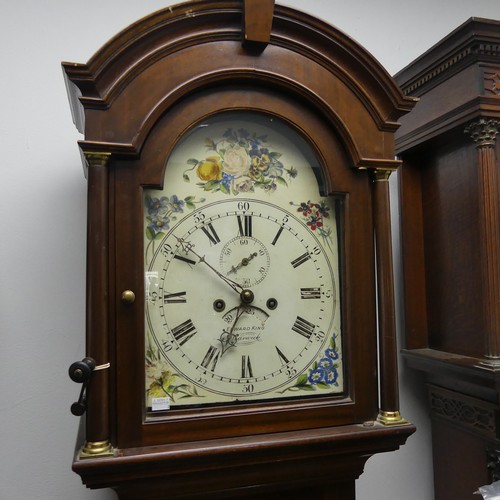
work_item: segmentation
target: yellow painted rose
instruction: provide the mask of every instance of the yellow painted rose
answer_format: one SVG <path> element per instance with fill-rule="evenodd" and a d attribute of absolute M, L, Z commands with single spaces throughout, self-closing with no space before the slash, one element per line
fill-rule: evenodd
<path fill-rule="evenodd" d="M 220 180 L 222 177 L 222 169 L 221 164 L 220 157 L 216 156 L 210 156 L 204 161 L 199 164 L 197 168 L 197 174 L 200 179 L 204 181 Z"/>
<path fill-rule="evenodd" d="M 175 375 L 167 370 L 162 370 L 161 366 L 155 364 L 147 367 L 147 374 L 148 393 L 150 397 L 164 397 L 165 395 L 169 395 L 168 392 L 170 385 L 174 383 L 175 379 Z"/>

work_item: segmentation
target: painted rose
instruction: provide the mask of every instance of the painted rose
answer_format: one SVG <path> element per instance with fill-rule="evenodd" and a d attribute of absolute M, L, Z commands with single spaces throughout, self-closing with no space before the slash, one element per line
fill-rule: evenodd
<path fill-rule="evenodd" d="M 147 365 L 146 376 L 146 386 L 148 387 L 162 379 L 162 374 L 165 370 L 162 366 L 157 363 L 152 363 Z"/>
<path fill-rule="evenodd" d="M 197 174 L 200 179 L 204 181 L 208 181 L 219 180 L 222 178 L 222 171 L 221 164 L 219 156 L 210 156 L 203 161 L 198 164 L 197 170 Z"/>
<path fill-rule="evenodd" d="M 233 192 L 237 193 L 244 192 L 249 192 L 253 191 L 253 185 L 254 181 L 248 177 L 244 176 L 243 177 L 239 177 L 235 179 L 233 179 L 232 184 L 232 188 Z"/>
<path fill-rule="evenodd" d="M 167 396 L 172 397 L 171 390 L 171 386 L 175 380 L 175 375 L 167 370 L 159 372 L 157 367 L 148 367 L 147 376 L 148 389 L 147 390 L 150 397 L 162 397 Z M 150 374 L 150 369 L 154 370 Z"/>
<path fill-rule="evenodd" d="M 244 148 L 239 145 L 234 145 L 226 150 L 224 155 L 223 166 L 223 171 L 235 177 L 245 176 L 248 172 L 250 167 L 250 158 L 247 152 Z"/>

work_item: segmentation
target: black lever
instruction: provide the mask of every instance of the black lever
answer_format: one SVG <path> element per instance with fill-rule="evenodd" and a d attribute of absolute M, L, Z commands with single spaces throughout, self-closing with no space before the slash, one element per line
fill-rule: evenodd
<path fill-rule="evenodd" d="M 81 361 L 73 362 L 69 368 L 69 377 L 75 382 L 83 384 L 79 396 L 78 401 L 71 405 L 71 413 L 76 416 L 80 416 L 84 414 L 87 408 L 85 392 L 92 375 L 92 373 L 96 366 L 96 362 L 92 358 L 86 357 Z"/>

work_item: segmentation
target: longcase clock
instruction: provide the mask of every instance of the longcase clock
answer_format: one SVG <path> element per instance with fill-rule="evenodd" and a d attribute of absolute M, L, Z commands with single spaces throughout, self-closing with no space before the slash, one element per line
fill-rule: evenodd
<path fill-rule="evenodd" d="M 270 1 L 244 2 L 219 0 L 187 2 L 152 14 L 117 35 L 84 64 L 63 63 L 75 121 L 85 138 L 80 141 L 88 182 L 87 358 L 71 366 L 72 378 L 85 384 L 74 413 L 86 413 L 73 467 L 89 488 L 112 487 L 123 498 L 303 498 L 315 495 L 333 499 L 354 499 L 354 483 L 369 455 L 398 448 L 415 429 L 399 414 L 387 177 L 398 167 L 392 147 L 397 118 L 411 109 L 415 100 L 405 97 L 381 66 L 351 39 L 317 19 Z"/>

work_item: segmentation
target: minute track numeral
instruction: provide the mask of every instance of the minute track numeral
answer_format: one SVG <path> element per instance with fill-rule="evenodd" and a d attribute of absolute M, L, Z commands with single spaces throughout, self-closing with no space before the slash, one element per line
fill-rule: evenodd
<path fill-rule="evenodd" d="M 171 332 L 176 341 L 182 346 L 183 345 L 194 336 L 197 332 L 192 320 L 188 319 L 176 327 L 171 329 Z"/>
<path fill-rule="evenodd" d="M 252 237 L 252 216 L 250 215 L 246 215 L 242 217 L 242 216 L 238 215 L 237 217 L 239 232 L 239 236 Z"/>
<path fill-rule="evenodd" d="M 311 255 L 307 252 L 306 252 L 292 261 L 291 262 L 291 266 L 292 264 L 293 268 L 297 268 L 298 267 L 308 260 L 311 259 Z"/>
<path fill-rule="evenodd" d="M 303 336 L 309 340 L 314 333 L 315 325 L 311 323 L 303 318 L 297 315 L 297 319 L 292 327 L 292 330 L 298 333 Z"/>
<path fill-rule="evenodd" d="M 201 227 L 201 229 L 207 237 L 209 240 L 211 244 L 215 245 L 220 242 L 220 240 L 213 226 L 210 222 L 205 225 Z"/>

